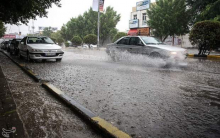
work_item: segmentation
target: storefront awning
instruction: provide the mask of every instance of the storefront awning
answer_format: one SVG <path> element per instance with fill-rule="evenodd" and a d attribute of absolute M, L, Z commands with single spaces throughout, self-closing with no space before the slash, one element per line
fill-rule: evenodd
<path fill-rule="evenodd" d="M 137 36 L 138 32 L 138 30 L 136 29 L 131 29 L 130 31 L 129 29 L 128 36 Z"/>

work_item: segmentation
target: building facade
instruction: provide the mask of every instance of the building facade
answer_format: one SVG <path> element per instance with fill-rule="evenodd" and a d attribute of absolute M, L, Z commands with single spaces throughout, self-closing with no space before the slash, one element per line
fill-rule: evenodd
<path fill-rule="evenodd" d="M 130 15 L 129 25 L 130 31 L 129 29 L 128 35 L 132 36 L 133 35 L 142 35 L 149 36 L 150 34 L 150 28 L 147 23 L 148 18 L 146 12 L 147 9 L 150 8 L 150 0 L 143 0 L 145 1 L 141 1 L 136 3 L 136 7 L 134 7 L 133 6 L 132 11 Z"/>

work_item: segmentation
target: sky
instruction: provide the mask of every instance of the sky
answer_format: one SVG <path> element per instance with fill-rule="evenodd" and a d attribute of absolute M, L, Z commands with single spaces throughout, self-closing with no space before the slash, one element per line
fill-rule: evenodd
<path fill-rule="evenodd" d="M 48 9 L 48 18 L 39 18 L 38 16 L 36 20 L 34 20 L 35 31 L 38 31 L 38 27 L 40 26 L 45 27 L 50 27 L 48 26 L 54 27 L 58 27 L 58 31 L 62 26 L 62 25 L 67 23 L 72 17 L 76 17 L 83 14 L 86 10 L 87 11 L 91 6 L 92 8 L 93 0 L 61 0 L 60 4 L 61 2 L 62 7 L 59 8 L 55 5 L 52 6 L 52 8 Z M 105 9 L 108 5 L 109 6 L 113 7 L 116 12 L 121 15 L 121 19 L 119 23 L 117 24 L 116 28 L 120 31 L 124 31 L 129 30 L 129 26 L 130 14 L 132 10 L 132 7 L 136 7 L 136 2 L 143 0 L 105 0 L 104 7 Z M 15 26 L 17 25 L 10 25 L 8 24 L 6 25 L 7 29 L 6 34 L 11 33 L 21 32 L 25 36 L 28 32 L 29 28 L 28 26 L 32 26 L 32 20 L 30 20 L 27 27 L 26 25 Z M 155 0 L 151 0 L 151 2 L 155 2 Z"/>

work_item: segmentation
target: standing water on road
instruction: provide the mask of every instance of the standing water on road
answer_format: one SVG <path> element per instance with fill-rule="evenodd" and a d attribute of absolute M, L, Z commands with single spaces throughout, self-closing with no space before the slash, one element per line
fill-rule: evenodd
<path fill-rule="evenodd" d="M 205 60 L 201 61 L 197 59 L 187 59 L 183 61 L 189 64 L 183 68 L 176 66 L 172 66 L 169 68 L 162 67 L 167 63 L 162 60 L 154 59 L 141 55 L 133 55 L 126 53 L 122 53 L 121 60 L 114 62 L 104 51 L 71 49 L 66 51 L 62 62 L 54 62 L 48 61 L 44 63 L 39 62 L 35 63 L 28 63 L 27 66 L 40 76 L 43 80 L 47 80 L 63 91 L 69 96 L 78 102 L 123 131 L 134 137 L 220 137 L 220 119 L 219 121 L 220 111 L 219 109 L 220 105 L 220 62 Z"/>

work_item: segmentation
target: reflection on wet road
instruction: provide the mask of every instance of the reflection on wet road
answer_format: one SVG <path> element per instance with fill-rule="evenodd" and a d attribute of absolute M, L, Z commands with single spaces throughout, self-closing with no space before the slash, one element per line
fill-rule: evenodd
<path fill-rule="evenodd" d="M 86 107 L 122 130 L 134 137 L 220 137 L 220 62 L 216 61 L 192 59 L 187 59 L 183 62 L 188 63 L 184 67 L 176 65 L 169 68 L 162 68 L 166 64 L 163 60 L 151 59 L 145 56 L 122 53 L 121 60 L 117 62 L 113 62 L 109 56 L 103 51 L 91 50 L 69 49 L 61 62 L 48 61 L 44 63 L 40 62 L 34 63 L 28 63 L 27 66 L 40 76 L 44 80 L 48 80 L 67 94 Z M 20 59 L 19 62 L 26 62 Z"/>

